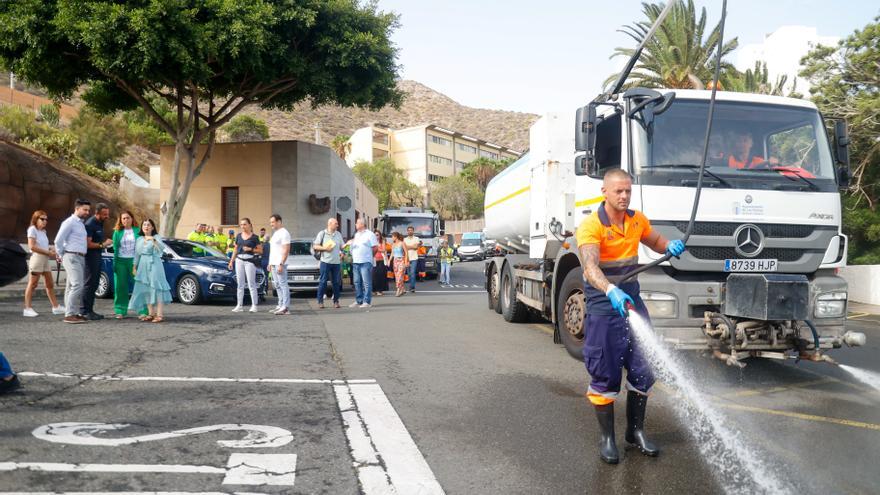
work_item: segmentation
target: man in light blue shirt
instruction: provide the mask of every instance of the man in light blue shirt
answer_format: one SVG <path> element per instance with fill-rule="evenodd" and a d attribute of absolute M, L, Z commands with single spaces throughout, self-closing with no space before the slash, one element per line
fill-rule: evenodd
<path fill-rule="evenodd" d="M 316 253 L 320 253 L 320 272 L 318 285 L 317 298 L 319 308 L 324 309 L 324 297 L 326 290 L 326 284 L 329 278 L 332 284 L 334 308 L 339 308 L 339 299 L 342 287 L 341 264 L 341 251 L 344 241 L 338 229 L 338 221 L 334 218 L 329 218 L 327 224 L 327 228 L 318 233 L 313 243 L 313 248 Z"/>
<path fill-rule="evenodd" d="M 88 200 L 76 199 L 74 213 L 62 223 L 54 241 L 58 259 L 62 263 L 66 273 L 65 304 L 65 323 L 75 324 L 84 323 L 88 320 L 77 313 L 81 310 L 83 297 L 85 268 L 85 257 L 87 250 L 87 233 L 84 222 L 90 214 L 91 204 Z"/>
<path fill-rule="evenodd" d="M 374 256 L 378 249 L 378 242 L 374 234 L 370 231 L 365 229 L 364 219 L 360 218 L 356 220 L 356 233 L 350 242 L 351 248 L 355 290 L 357 300 L 348 307 L 356 307 L 367 308 L 371 307 L 372 293 L 372 273 Z"/>

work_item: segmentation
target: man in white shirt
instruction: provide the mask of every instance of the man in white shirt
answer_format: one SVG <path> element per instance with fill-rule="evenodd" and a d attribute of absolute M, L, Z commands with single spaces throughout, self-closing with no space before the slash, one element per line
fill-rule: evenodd
<path fill-rule="evenodd" d="M 288 283 L 288 275 L 286 263 L 290 250 L 291 237 L 289 231 L 283 227 L 281 215 L 273 214 L 270 218 L 269 222 L 273 232 L 270 240 L 269 269 L 274 281 L 278 299 L 278 306 L 271 312 L 276 315 L 285 315 L 289 314 L 288 307 L 290 303 L 290 291 Z"/>
<path fill-rule="evenodd" d="M 88 200 L 76 199 L 74 213 L 62 223 L 54 241 L 58 261 L 62 263 L 66 273 L 65 304 L 65 323 L 76 324 L 87 322 L 86 318 L 78 314 L 82 306 L 84 286 L 85 264 L 85 257 L 87 250 L 87 233 L 84 222 L 86 218 L 90 215 L 91 205 Z"/>
<path fill-rule="evenodd" d="M 366 230 L 364 220 L 360 217 L 356 221 L 356 233 L 350 241 L 356 297 L 356 301 L 348 307 L 356 307 L 367 308 L 371 307 L 372 289 L 372 273 L 374 256 L 378 249 L 378 242 L 373 232 Z"/>

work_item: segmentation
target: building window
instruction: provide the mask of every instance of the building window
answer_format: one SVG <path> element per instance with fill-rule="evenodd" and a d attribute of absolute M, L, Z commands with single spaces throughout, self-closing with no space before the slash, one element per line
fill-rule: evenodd
<path fill-rule="evenodd" d="M 456 165 L 457 171 L 461 171 L 462 170 L 466 167 L 468 163 L 466 162 L 460 161 L 456 161 Z"/>
<path fill-rule="evenodd" d="M 239 187 L 221 187 L 221 225 L 237 225 L 239 217 Z"/>
<path fill-rule="evenodd" d="M 431 182 L 438 182 L 446 177 L 432 174 L 428 174 L 428 180 Z"/>
<path fill-rule="evenodd" d="M 428 157 L 430 162 L 449 166 L 452 166 L 453 163 L 451 159 L 450 159 L 429 154 Z"/>
<path fill-rule="evenodd" d="M 385 158 L 389 157 L 389 152 L 386 150 L 379 149 L 377 148 L 373 148 L 372 155 L 374 160 Z"/>
<path fill-rule="evenodd" d="M 443 138 L 435 135 L 430 135 L 431 141 L 432 142 L 439 145 L 444 146 L 450 146 L 452 142 L 448 139 Z"/>
<path fill-rule="evenodd" d="M 389 141 L 388 134 L 382 133 L 383 132 L 378 132 L 374 130 L 372 134 L 373 136 L 373 142 L 378 143 L 385 145 L 388 145 Z"/>
<path fill-rule="evenodd" d="M 459 150 L 470 153 L 475 154 L 477 153 L 477 148 L 463 143 L 458 143 L 458 146 Z"/>
<path fill-rule="evenodd" d="M 480 152 L 480 156 L 494 160 L 497 160 L 499 157 L 498 153 L 492 152 L 493 151 L 483 150 L 481 148 Z"/>

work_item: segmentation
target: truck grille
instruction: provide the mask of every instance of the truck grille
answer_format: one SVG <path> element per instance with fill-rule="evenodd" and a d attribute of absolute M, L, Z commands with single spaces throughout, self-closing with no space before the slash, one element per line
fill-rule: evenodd
<path fill-rule="evenodd" d="M 770 238 L 805 238 L 810 236 L 818 228 L 822 230 L 823 226 L 805 225 L 773 224 L 769 224 L 753 223 L 761 229 L 765 237 Z M 695 222 L 693 235 L 704 236 L 715 236 L 719 237 L 732 236 L 738 227 L 744 223 L 714 222 Z M 688 222 L 669 222 L 673 226 L 683 234 L 687 231 Z M 665 222 L 653 222 L 656 224 L 661 224 Z M 831 229 L 837 229 L 834 227 L 828 227 Z"/>
<path fill-rule="evenodd" d="M 687 251 L 695 258 L 703 260 L 747 259 L 750 258 L 739 255 L 733 247 L 715 247 L 696 246 L 692 247 L 688 247 Z M 763 259 L 776 259 L 781 262 L 792 262 L 800 260 L 800 258 L 809 252 L 808 250 L 798 249 L 774 248 L 766 248 L 756 257 Z"/>

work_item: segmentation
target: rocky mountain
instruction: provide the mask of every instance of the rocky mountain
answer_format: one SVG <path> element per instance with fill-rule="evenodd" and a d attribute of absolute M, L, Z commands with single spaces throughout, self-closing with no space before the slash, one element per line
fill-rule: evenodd
<path fill-rule="evenodd" d="M 349 135 L 355 130 L 373 123 L 386 124 L 396 129 L 430 123 L 521 151 L 528 148 L 528 129 L 539 115 L 527 113 L 473 108 L 462 105 L 448 97 L 418 82 L 405 80 L 399 82 L 399 88 L 407 95 L 400 109 L 386 108 L 375 112 L 363 109 L 326 106 L 313 109 L 307 104 L 300 104 L 291 112 L 261 109 L 252 107 L 243 112 L 265 121 L 270 128 L 270 138 L 274 140 L 293 139 L 315 142 L 315 124 L 320 126 L 322 144 L 327 144 L 337 135 Z"/>

